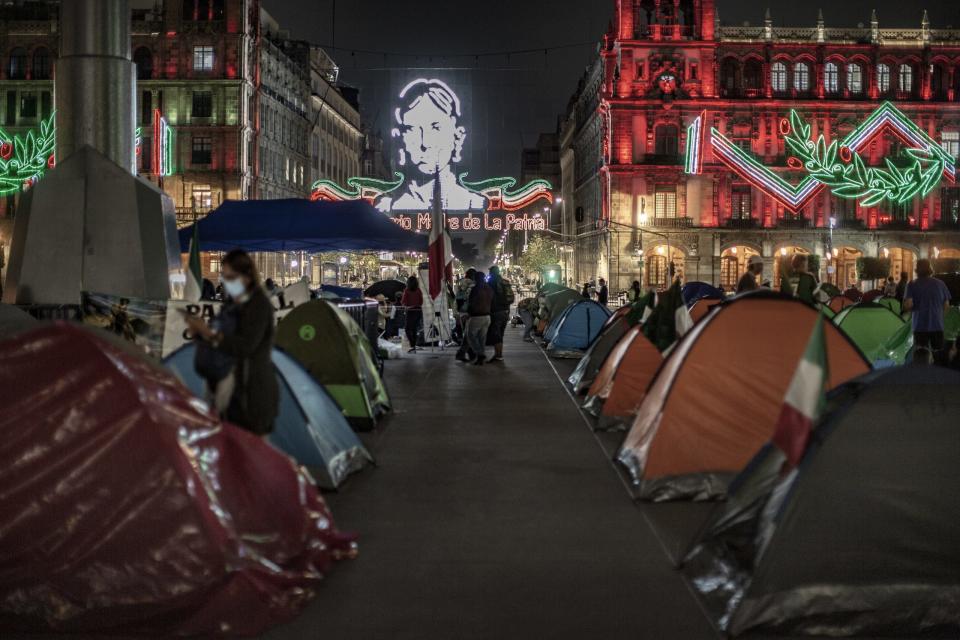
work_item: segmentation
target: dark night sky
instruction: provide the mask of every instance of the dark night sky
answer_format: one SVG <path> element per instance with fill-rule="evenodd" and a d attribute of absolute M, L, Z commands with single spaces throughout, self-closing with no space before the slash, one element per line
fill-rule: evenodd
<path fill-rule="evenodd" d="M 392 97 L 405 79 L 423 76 L 449 79 L 463 99 L 468 131 L 466 166 L 474 177 L 517 173 L 522 145 L 533 145 L 538 131 L 553 130 L 594 48 L 588 44 L 551 52 L 479 58 L 450 57 L 459 54 L 548 47 L 599 41 L 613 15 L 614 0 L 489 0 L 483 3 L 431 0 L 339 0 L 336 4 L 336 32 L 331 29 L 332 0 L 264 0 L 264 5 L 292 36 L 327 46 L 335 39 L 336 49 L 330 51 L 341 66 L 341 79 L 360 88 L 364 117 L 388 134 Z M 929 0 L 908 4 L 898 0 L 848 0 L 823 4 L 826 26 L 855 26 L 858 22 L 869 23 L 870 10 L 875 7 L 882 27 L 919 27 L 924 7 L 928 9 L 933 28 L 960 24 L 960 4 L 953 0 Z M 765 1 L 719 0 L 718 6 L 723 24 L 762 23 Z M 770 4 L 775 25 L 814 26 L 818 3 L 795 2 Z M 387 51 L 399 54 L 430 53 L 434 56 L 392 55 L 387 56 L 351 53 L 353 49 Z"/>

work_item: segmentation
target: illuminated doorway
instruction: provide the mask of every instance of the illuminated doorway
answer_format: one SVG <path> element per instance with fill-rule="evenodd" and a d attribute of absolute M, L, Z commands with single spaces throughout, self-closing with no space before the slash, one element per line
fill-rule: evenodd
<path fill-rule="evenodd" d="M 726 290 L 735 290 L 737 286 L 740 276 L 746 271 L 747 264 L 750 258 L 760 254 L 754 249 L 747 246 L 735 246 L 724 250 L 721 254 L 720 285 Z"/>
<path fill-rule="evenodd" d="M 893 277 L 895 280 L 899 279 L 901 273 L 906 272 L 910 278 L 914 272 L 916 260 L 916 254 L 912 251 L 899 247 L 884 247 L 881 251 L 882 257 L 890 261 L 889 276 Z"/>
<path fill-rule="evenodd" d="M 842 290 L 849 288 L 857 283 L 857 260 L 863 256 L 862 252 L 852 247 L 835 247 L 832 252 L 828 266 L 827 280 Z"/>
<path fill-rule="evenodd" d="M 797 246 L 786 246 L 778 248 L 775 254 L 774 267 L 774 271 L 772 285 L 773 289 L 779 289 L 781 285 L 781 263 L 792 260 L 794 255 L 811 255 L 807 249 Z M 819 278 L 819 274 L 813 274 Z M 808 269 L 813 267 L 808 265 Z"/>
<path fill-rule="evenodd" d="M 647 287 L 653 287 L 660 291 L 667 288 L 675 276 L 683 277 L 685 253 L 675 247 L 669 247 L 669 256 L 667 245 L 658 245 L 651 248 L 645 263 L 645 269 L 644 280 Z"/>

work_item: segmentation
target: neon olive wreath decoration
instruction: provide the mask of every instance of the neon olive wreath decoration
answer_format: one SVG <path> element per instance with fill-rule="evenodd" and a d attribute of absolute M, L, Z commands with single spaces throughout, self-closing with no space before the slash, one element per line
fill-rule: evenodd
<path fill-rule="evenodd" d="M 918 195 L 924 197 L 937 185 L 945 169 L 945 159 L 931 151 L 910 147 L 904 151 L 912 160 L 908 167 L 902 168 L 895 166 L 889 158 L 885 159 L 886 168 L 867 167 L 859 153 L 834 141 L 828 146 L 822 134 L 815 142 L 810 138 L 811 127 L 794 111 L 790 115 L 790 119 L 781 120 L 779 130 L 784 135 L 787 146 L 793 154 L 788 160 L 788 166 L 793 169 L 805 169 L 811 177 L 825 185 L 838 197 L 858 199 L 863 207 L 874 206 L 887 199 L 895 203 L 903 203 Z"/>
<path fill-rule="evenodd" d="M 25 136 L 11 135 L 0 128 L 0 194 L 6 194 L 18 191 L 35 183 L 48 169 L 54 167 L 54 116 L 52 113 L 48 119 L 41 121 L 39 129 L 29 131 Z"/>

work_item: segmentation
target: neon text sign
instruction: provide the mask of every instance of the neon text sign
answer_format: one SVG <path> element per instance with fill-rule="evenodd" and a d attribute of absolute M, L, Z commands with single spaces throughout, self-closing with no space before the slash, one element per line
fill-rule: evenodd
<path fill-rule="evenodd" d="M 544 231 L 546 227 L 546 221 L 543 217 L 509 213 L 505 215 L 492 215 L 488 213 L 476 214 L 470 213 L 465 216 L 447 216 L 446 223 L 448 231 L 503 231 L 507 230 L 520 231 Z M 390 219 L 404 229 L 415 231 L 429 231 L 431 227 L 431 213 L 419 213 L 413 214 L 401 213 L 395 215 Z"/>

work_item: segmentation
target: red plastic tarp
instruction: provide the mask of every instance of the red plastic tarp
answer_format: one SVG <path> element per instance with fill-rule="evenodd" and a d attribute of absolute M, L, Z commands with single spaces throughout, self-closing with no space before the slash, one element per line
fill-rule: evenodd
<path fill-rule="evenodd" d="M 159 635 L 253 635 L 297 614 L 335 558 L 352 551 L 351 539 L 337 531 L 321 496 L 291 460 L 258 437 L 219 421 L 166 371 L 105 334 L 74 325 L 47 325 L 0 344 L 0 424 L 3 434 L 0 451 L 0 629 L 45 629 L 86 633 L 149 633 Z"/>

